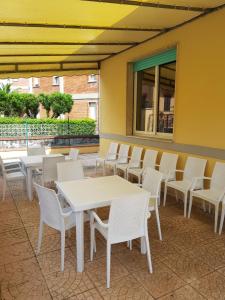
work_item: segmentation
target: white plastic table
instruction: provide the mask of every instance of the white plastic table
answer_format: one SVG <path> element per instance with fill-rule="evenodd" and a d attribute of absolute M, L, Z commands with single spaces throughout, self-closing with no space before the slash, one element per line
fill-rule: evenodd
<path fill-rule="evenodd" d="M 32 176 L 32 170 L 36 169 L 37 168 L 42 168 L 42 165 L 43 157 L 49 156 L 53 157 L 58 156 L 62 156 L 62 154 L 51 154 L 47 155 L 38 155 L 21 157 L 20 160 L 22 164 L 26 174 L 26 183 L 27 195 L 29 200 L 32 201 L 33 197 L 33 193 Z"/>
<path fill-rule="evenodd" d="M 76 222 L 76 232 L 77 268 L 77 272 L 83 272 L 84 268 L 84 242 L 83 211 L 106 206 L 109 206 L 113 199 L 125 196 L 140 194 L 145 193 L 150 194 L 137 186 L 116 175 L 114 176 L 109 176 L 79 180 L 63 182 L 56 182 L 58 189 L 69 203 L 71 207 L 75 214 Z M 143 239 L 142 242 L 142 253 L 145 253 L 145 249 Z"/>

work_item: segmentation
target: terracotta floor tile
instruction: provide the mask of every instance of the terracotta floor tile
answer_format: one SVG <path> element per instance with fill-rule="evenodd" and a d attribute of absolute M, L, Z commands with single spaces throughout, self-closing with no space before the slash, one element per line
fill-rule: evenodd
<path fill-rule="evenodd" d="M 171 270 L 165 265 L 163 263 L 159 262 L 153 265 L 153 273 L 151 274 L 145 269 L 139 270 L 133 273 L 133 275 L 150 293 L 153 297 L 157 298 L 164 295 L 169 293 L 182 286 L 185 285 L 184 281 L 183 281 Z"/>
<path fill-rule="evenodd" d="M 97 290 L 98 289 L 91 289 L 83 293 L 76 296 L 73 296 L 66 299 L 70 300 L 98 300 L 102 299 L 102 298 Z"/>
<path fill-rule="evenodd" d="M 86 263 L 85 268 L 85 270 L 92 280 L 96 286 L 103 285 L 107 284 L 106 283 L 106 257 L 98 259 L 96 259 L 91 262 Z M 128 272 L 126 268 L 122 265 L 121 265 L 119 260 L 114 257 L 112 257 L 111 262 L 111 280 L 115 280 L 123 277 L 128 275 Z"/>
<path fill-rule="evenodd" d="M 17 229 L 12 231 L 8 231 L 1 233 L 0 234 L 0 248 L 16 244 L 17 243 L 28 241 L 28 237 L 26 232 L 25 229 L 21 228 L 22 229 Z"/>
<path fill-rule="evenodd" d="M 13 245 L 4 247 L 1 248 L 0 262 L 0 265 L 5 264 L 11 263 L 12 262 L 16 262 L 21 260 L 26 259 L 33 257 L 34 257 L 34 253 L 31 246 L 29 242 L 24 242 Z"/>
<path fill-rule="evenodd" d="M 10 211 L 11 210 L 16 210 L 16 206 L 13 200 L 10 198 L 11 199 L 7 199 L 4 201 L 0 201 L 0 211 L 1 213 Z M 0 196 L 1 198 L 1 193 Z"/>
<path fill-rule="evenodd" d="M 102 285 L 98 287 L 100 293 L 104 300 L 105 299 L 116 299 L 136 299 L 145 300 L 143 299 L 149 300 L 153 299 L 151 296 L 144 288 L 133 276 L 129 275 L 124 277 L 120 279 L 114 280 L 111 281 L 111 285 L 109 289 L 107 289 L 105 285 Z"/>
<path fill-rule="evenodd" d="M 193 288 L 189 286 L 185 286 L 173 292 L 166 296 L 161 297 L 160 300 L 204 300 L 205 298 L 193 289 Z"/>
<path fill-rule="evenodd" d="M 199 258 L 194 257 L 187 254 L 173 254 L 175 255 L 170 255 L 167 259 L 163 261 L 166 265 L 170 268 L 181 278 L 188 283 L 205 275 L 213 271 L 213 268 L 211 268 Z"/>
<path fill-rule="evenodd" d="M 44 275 L 54 272 L 60 271 L 61 261 L 61 255 L 60 250 L 56 250 L 58 251 L 54 251 L 37 256 L 38 262 Z M 76 261 L 75 257 L 70 249 L 71 248 L 65 248 L 65 254 L 64 269 L 67 270 L 74 269 L 75 271 L 76 265 Z"/>
<path fill-rule="evenodd" d="M 211 299 L 220 300 L 224 300 L 225 298 L 225 277 L 218 273 L 218 272 L 214 272 L 208 275 L 207 275 L 202 278 L 191 283 L 191 287 L 192 286 L 204 296 L 208 299 L 213 300 Z"/>
<path fill-rule="evenodd" d="M 76 273 L 75 269 L 71 269 L 63 272 L 57 272 L 46 275 L 45 277 L 48 287 L 53 298 L 58 300 L 68 298 L 75 295 L 80 294 L 84 292 L 93 288 L 94 288 L 94 285 L 85 272 L 81 273 Z"/>
<path fill-rule="evenodd" d="M 15 229 L 23 228 L 24 226 L 20 218 L 21 217 L 13 218 L 9 218 L 5 217 L 1 219 L 0 232 L 0 233 L 8 231 L 17 230 Z"/>

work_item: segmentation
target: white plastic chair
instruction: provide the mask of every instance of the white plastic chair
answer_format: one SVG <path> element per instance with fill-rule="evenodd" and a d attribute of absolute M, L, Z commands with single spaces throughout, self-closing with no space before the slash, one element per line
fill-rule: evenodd
<path fill-rule="evenodd" d="M 222 208 L 221 216 L 220 223 L 219 234 L 221 235 L 224 222 L 225 214 L 225 201 L 223 197 Z"/>
<path fill-rule="evenodd" d="M 61 162 L 57 163 L 57 181 L 61 182 L 66 181 L 83 179 L 84 177 L 84 173 L 82 163 L 78 160 L 76 161 L 71 161 Z"/>
<path fill-rule="evenodd" d="M 39 232 L 37 252 L 38 253 L 40 252 L 43 233 L 43 225 L 45 224 L 61 232 L 61 271 L 65 270 L 64 269 L 64 263 L 65 241 L 65 231 L 70 229 L 75 226 L 75 216 L 73 213 L 71 208 L 69 207 L 62 209 L 55 191 L 39 185 L 38 184 L 34 184 L 38 196 L 40 208 L 40 219 Z"/>
<path fill-rule="evenodd" d="M 47 182 L 52 182 L 57 180 L 57 163 L 66 161 L 64 156 L 49 157 L 47 156 L 45 157 L 43 157 L 42 170 L 42 171 L 41 179 L 43 187 Z"/>
<path fill-rule="evenodd" d="M 160 165 L 156 164 L 157 169 L 158 167 L 159 172 L 163 174 L 163 181 L 168 181 L 175 180 L 176 178 L 176 172 L 175 172 L 177 164 L 178 159 L 178 155 L 173 153 L 171 153 L 163 152 L 160 162 Z"/>
<path fill-rule="evenodd" d="M 225 163 L 217 162 L 216 162 L 212 175 L 212 177 L 202 177 L 198 179 L 203 180 L 209 180 L 210 182 L 210 186 L 208 189 L 204 189 L 196 191 L 191 191 L 190 198 L 189 209 L 188 214 L 188 218 L 190 218 L 193 200 L 193 197 L 195 197 L 203 199 L 203 201 L 209 202 L 209 203 L 214 205 L 215 207 L 215 213 L 214 230 L 215 234 L 217 231 L 218 215 L 220 202 L 222 202 L 224 198 L 225 194 Z M 222 228 L 220 224 L 220 228 L 219 232 L 221 235 L 221 232 Z"/>
<path fill-rule="evenodd" d="M 164 197 L 164 207 L 166 203 L 166 199 L 167 191 L 168 187 L 172 188 L 183 193 L 184 195 L 184 217 L 186 217 L 187 209 L 188 193 L 194 190 L 202 189 L 203 187 L 203 180 L 200 180 L 196 181 L 196 178 L 203 177 L 204 175 L 207 160 L 193 157 L 188 157 L 185 166 L 184 170 L 176 170 L 176 172 L 179 172 L 183 173 L 183 179 L 181 180 L 176 180 L 168 182 L 165 182 Z"/>
<path fill-rule="evenodd" d="M 11 169 L 6 169 L 2 159 L 0 156 L 0 165 L 2 173 L 3 181 L 3 194 L 2 198 L 3 202 L 5 199 L 6 187 L 7 189 L 8 182 L 18 180 L 23 180 L 25 185 L 25 176 L 23 172 L 17 168 L 15 169 L 9 168 Z"/>
<path fill-rule="evenodd" d="M 149 149 L 145 151 L 145 155 L 144 156 L 142 168 L 128 168 L 127 170 L 127 174 L 128 180 L 130 174 L 138 178 L 138 182 L 139 184 L 141 183 L 141 179 L 146 168 L 150 167 L 151 168 L 155 168 L 157 156 L 158 155 L 158 151 L 154 150 L 149 150 Z"/>
<path fill-rule="evenodd" d="M 44 147 L 28 147 L 27 152 L 28 156 L 42 155 L 46 155 L 46 152 Z"/>
<path fill-rule="evenodd" d="M 119 164 L 124 164 L 128 163 L 128 158 L 129 158 L 128 154 L 130 146 L 130 145 L 125 144 L 121 144 L 119 150 L 118 156 L 116 160 L 109 160 L 105 161 L 105 167 L 109 167 L 113 168 L 114 174 L 116 173 L 116 165 Z"/>
<path fill-rule="evenodd" d="M 150 212 L 155 211 L 157 224 L 159 239 L 162 240 L 162 236 L 160 222 L 158 206 L 160 205 L 160 201 L 161 185 L 163 177 L 163 174 L 156 170 L 151 168 L 147 168 L 144 174 L 143 183 L 144 184 L 140 185 L 142 188 L 149 192 L 150 192 L 149 206 L 149 210 Z"/>
<path fill-rule="evenodd" d="M 107 241 L 107 288 L 111 287 L 110 286 L 110 275 L 111 253 L 111 245 L 114 244 L 129 241 L 140 237 L 144 237 L 145 239 L 149 272 L 152 273 L 152 266 L 148 233 L 148 225 L 147 221 L 150 215 L 148 211 L 148 207 L 149 195 L 137 195 L 118 199 L 114 199 L 111 204 L 110 212 L 108 221 L 102 221 L 96 213 L 92 211 L 90 214 L 91 218 L 91 251 L 90 256 L 93 261 L 93 254 L 95 243 L 95 228 L 99 231 Z"/>
<path fill-rule="evenodd" d="M 117 153 L 119 144 L 114 142 L 111 142 L 107 153 L 105 158 L 101 158 L 101 157 L 96 159 L 96 174 L 97 172 L 97 167 L 101 165 L 103 165 L 103 174 L 105 174 L 105 163 L 108 161 L 113 161 L 117 159 Z"/>
<path fill-rule="evenodd" d="M 71 148 L 68 156 L 64 157 L 69 160 L 74 160 L 75 162 L 78 158 L 79 153 L 79 149 L 77 148 Z"/>
<path fill-rule="evenodd" d="M 141 163 L 141 157 L 143 150 L 143 148 L 142 147 L 138 147 L 134 146 L 129 162 L 130 163 L 117 163 L 116 166 L 116 172 L 118 172 L 118 170 L 123 172 L 124 176 L 124 178 L 127 178 L 127 170 L 131 168 L 139 168 Z"/>

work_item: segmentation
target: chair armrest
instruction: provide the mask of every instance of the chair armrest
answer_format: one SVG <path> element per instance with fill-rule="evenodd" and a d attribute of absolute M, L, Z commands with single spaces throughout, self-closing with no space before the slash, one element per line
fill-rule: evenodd
<path fill-rule="evenodd" d="M 61 213 L 62 217 L 64 217 L 65 218 L 70 216 L 73 212 L 71 209 L 71 211 L 64 213 L 63 211 L 62 214 Z"/>
<path fill-rule="evenodd" d="M 99 216 L 93 211 L 90 212 L 90 213 L 94 218 L 97 222 L 98 224 L 105 228 L 108 228 L 108 224 L 103 223 Z"/>

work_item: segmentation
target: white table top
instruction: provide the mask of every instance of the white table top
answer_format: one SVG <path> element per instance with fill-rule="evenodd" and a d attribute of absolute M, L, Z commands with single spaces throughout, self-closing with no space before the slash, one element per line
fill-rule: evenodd
<path fill-rule="evenodd" d="M 109 176 L 94 178 L 78 180 L 69 181 L 65 182 L 55 182 L 58 188 L 65 198 L 69 203 L 74 211 L 81 211 L 109 205 L 113 199 L 125 196 L 133 195 L 138 194 L 146 194 L 150 196 L 148 192 L 120 177 L 116 175 L 114 176 Z"/>
<path fill-rule="evenodd" d="M 22 163 L 23 163 L 25 167 L 39 167 L 42 163 L 43 157 L 53 157 L 62 156 L 62 154 L 50 154 L 48 155 L 38 155 L 22 157 L 20 159 Z"/>

